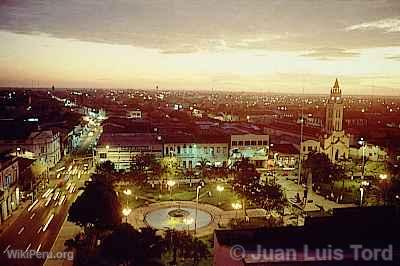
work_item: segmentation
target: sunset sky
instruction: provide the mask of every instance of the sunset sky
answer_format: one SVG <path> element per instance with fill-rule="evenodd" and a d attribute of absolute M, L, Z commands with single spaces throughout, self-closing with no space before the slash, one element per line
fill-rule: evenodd
<path fill-rule="evenodd" d="M 303 86 L 306 93 L 326 93 L 336 77 L 340 80 L 345 94 L 383 94 L 400 95 L 400 0 L 394 0 L 281 0 L 277 1 L 201 0 L 161 1 L 141 0 L 41 0 L 20 1 L 0 0 L 0 86 L 32 86 L 32 80 L 35 86 L 80 87 L 152 88 L 156 86 L 167 89 L 212 89 L 299 93 Z"/>

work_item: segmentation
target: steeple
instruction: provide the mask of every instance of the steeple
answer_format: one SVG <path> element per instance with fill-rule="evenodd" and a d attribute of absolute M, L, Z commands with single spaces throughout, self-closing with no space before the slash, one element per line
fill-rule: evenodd
<path fill-rule="evenodd" d="M 339 85 L 338 80 L 336 77 L 335 83 L 333 87 L 333 88 L 338 89 L 339 89 Z"/>
<path fill-rule="evenodd" d="M 340 90 L 338 79 L 336 78 L 334 85 L 331 89 L 331 95 L 333 94 L 334 97 L 338 96 L 336 95 L 341 95 L 341 88 Z"/>

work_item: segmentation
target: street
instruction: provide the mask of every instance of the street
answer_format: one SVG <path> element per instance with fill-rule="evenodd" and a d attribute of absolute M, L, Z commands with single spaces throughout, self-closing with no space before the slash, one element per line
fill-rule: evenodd
<path fill-rule="evenodd" d="M 51 249 L 68 214 L 69 208 L 78 195 L 78 188 L 83 186 L 85 181 L 89 179 L 89 172 L 88 165 L 93 157 L 87 155 L 90 150 L 91 146 L 95 144 L 100 132 L 99 128 L 94 128 L 95 134 L 83 134 L 81 142 L 77 151 L 72 157 L 73 160 L 65 160 L 61 161 L 53 172 L 48 189 L 43 194 L 38 196 L 37 200 L 30 204 L 28 208 L 24 209 L 12 224 L 1 233 L 0 238 L 0 265 L 43 265 L 46 259 L 9 259 L 8 256 L 13 251 L 19 250 L 26 251 L 33 250 L 43 252 L 49 252 Z"/>
<path fill-rule="evenodd" d="M 76 200 L 79 187 L 83 185 L 84 181 L 88 179 L 88 173 L 84 168 L 84 164 L 77 162 L 73 167 L 69 166 L 70 172 L 67 167 L 56 181 L 55 179 L 54 185 L 49 187 L 49 191 L 55 189 L 50 193 L 44 193 L 47 197 L 40 196 L 33 208 L 27 208 L 23 210 L 15 222 L 4 231 L 0 237 L 0 265 L 42 265 L 45 259 L 8 259 L 7 255 L 12 250 L 34 250 L 42 252 L 50 251 L 61 227 L 68 213 L 69 206 Z M 46 223 L 49 226 L 46 228 Z"/>

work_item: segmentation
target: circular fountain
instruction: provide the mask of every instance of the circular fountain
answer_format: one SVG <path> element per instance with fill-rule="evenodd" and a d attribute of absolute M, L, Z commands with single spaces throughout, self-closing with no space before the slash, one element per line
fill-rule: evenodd
<path fill-rule="evenodd" d="M 161 208 L 151 211 L 146 214 L 144 219 L 147 224 L 151 227 L 158 229 L 192 230 L 195 228 L 196 209 L 189 207 L 182 207 L 179 206 L 175 207 L 165 207 Z M 197 228 L 205 227 L 209 225 L 213 217 L 207 212 L 203 210 L 197 209 Z"/>

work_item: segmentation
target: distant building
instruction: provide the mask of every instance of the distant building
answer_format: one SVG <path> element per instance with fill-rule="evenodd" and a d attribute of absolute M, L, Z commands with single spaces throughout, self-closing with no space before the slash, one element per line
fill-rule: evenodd
<path fill-rule="evenodd" d="M 229 153 L 228 152 L 229 148 L 227 136 L 221 135 L 212 135 L 190 134 L 170 134 L 165 136 L 164 147 L 164 156 L 169 156 L 176 157 L 178 160 L 179 166 L 183 168 L 193 168 L 200 165 L 202 162 L 206 162 L 210 165 L 219 166 L 227 165 Z"/>
<path fill-rule="evenodd" d="M 232 134 L 230 141 L 230 158 L 231 164 L 238 160 L 242 158 L 249 158 L 249 160 L 255 164 L 256 168 L 266 168 L 267 164 L 269 149 L 269 135 L 264 134 L 241 133 L 243 134 Z"/>
<path fill-rule="evenodd" d="M 60 135 L 59 132 L 55 133 L 51 130 L 43 130 L 39 131 L 35 131 L 29 134 L 26 138 L 12 139 L 4 139 L 0 140 L 0 146 L 3 151 L 11 151 L 11 153 L 17 156 L 40 160 L 46 164 L 48 168 L 52 168 L 60 161 L 61 157 Z"/>
<path fill-rule="evenodd" d="M 277 165 L 284 168 L 297 166 L 299 158 L 299 151 L 294 145 L 290 144 L 271 144 L 271 146 L 270 150 Z"/>
<path fill-rule="evenodd" d="M 103 133 L 100 138 L 96 150 L 96 160 L 98 164 L 107 161 L 111 161 L 117 170 L 126 170 L 130 168 L 131 163 L 135 156 L 142 153 L 155 155 L 155 157 L 160 158 L 162 157 L 163 146 L 161 137 L 153 133 Z"/>
<path fill-rule="evenodd" d="M 142 118 L 142 111 L 140 110 L 130 110 L 132 111 L 128 111 L 127 117 L 129 118 L 140 119 Z"/>
<path fill-rule="evenodd" d="M 17 157 L 5 155 L 4 154 L 0 156 L 0 224 L 4 222 L 11 215 L 14 210 L 16 210 L 20 203 L 18 183 L 19 177 L 19 170 Z"/>
<path fill-rule="evenodd" d="M 353 146 L 350 147 L 349 156 L 349 158 L 356 159 L 362 159 L 363 157 L 370 161 L 375 161 L 375 162 L 379 161 L 383 162 L 383 161 L 387 160 L 388 156 L 387 151 L 383 148 L 379 146 L 371 144 L 365 143 L 365 145 L 361 145 Z"/>

